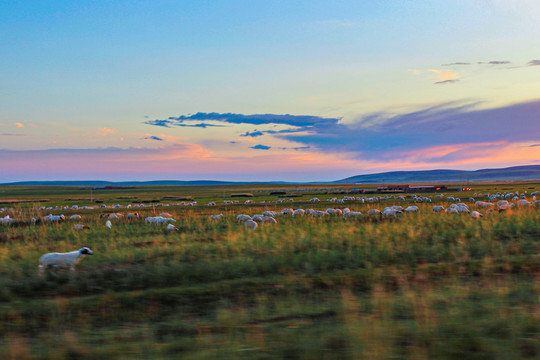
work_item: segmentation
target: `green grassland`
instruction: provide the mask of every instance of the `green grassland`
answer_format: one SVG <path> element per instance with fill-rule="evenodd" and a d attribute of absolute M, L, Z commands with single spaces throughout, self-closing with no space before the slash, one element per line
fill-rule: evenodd
<path fill-rule="evenodd" d="M 349 200 L 343 204 L 327 201 L 334 196 L 340 198 L 361 185 L 278 184 L 210 186 L 161 186 L 91 191 L 89 187 L 0 187 L 0 208 L 12 208 L 9 215 L 22 221 L 13 225 L 0 225 L 0 358 L 13 359 L 484 359 L 540 358 L 540 207 L 528 207 L 487 214 L 477 221 L 466 214 L 433 214 L 432 205 L 450 206 L 446 199 L 433 198 L 431 205 L 391 199 L 370 203 Z M 354 220 L 332 215 L 320 218 L 280 216 L 276 225 L 260 225 L 254 233 L 235 221 L 238 214 L 258 215 L 266 210 L 279 211 L 285 207 L 324 210 L 331 207 L 361 211 L 366 215 Z M 95 254 L 84 258 L 75 271 L 40 277 L 37 272 L 38 258 L 44 253 L 76 250 L 82 246 L 89 246 Z M 150 225 L 142 221 L 113 220 L 112 229 L 106 228 L 102 213 L 138 211 L 142 218 L 164 212 L 172 213 L 178 232 L 168 232 L 163 225 Z M 475 210 L 474 203 L 467 200 L 474 193 L 540 190 L 539 182 L 474 184 L 471 191 L 453 193 Z M 418 213 L 392 218 L 367 217 L 367 210 L 393 205 L 418 205 Z M 51 214 L 81 214 L 83 220 L 32 224 L 27 219 Z M 133 209 L 98 208 L 102 205 L 133 204 L 148 201 L 149 207 Z M 37 210 L 41 207 L 66 207 L 93 205 L 95 210 Z M 198 206 L 163 206 L 190 197 L 198 202 Z M 251 192 L 253 204 L 244 206 L 245 197 L 231 196 Z M 77 232 L 71 228 L 74 223 L 88 225 L 91 229 Z M 208 215 L 223 213 L 223 218 L 213 222 Z M 275 200 L 291 198 L 295 201 L 276 204 Z M 239 200 L 238 204 L 224 205 L 223 200 Z M 321 203 L 305 202 L 316 195 Z M 26 200 L 7 204 L 5 200 Z M 205 205 L 214 200 L 218 206 Z M 271 191 L 287 192 L 284 196 Z"/>

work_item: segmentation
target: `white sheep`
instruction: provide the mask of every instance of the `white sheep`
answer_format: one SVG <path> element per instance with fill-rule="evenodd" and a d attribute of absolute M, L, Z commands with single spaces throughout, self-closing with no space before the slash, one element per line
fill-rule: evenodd
<path fill-rule="evenodd" d="M 64 221 L 65 217 L 63 214 L 58 216 L 57 216 L 50 214 L 46 216 L 42 218 L 43 221 L 58 222 Z"/>
<path fill-rule="evenodd" d="M 79 215 L 72 215 L 70 218 L 70 220 L 80 220 L 83 218 Z"/>
<path fill-rule="evenodd" d="M 344 212 L 343 215 L 344 218 L 355 218 L 363 216 L 361 215 L 363 214 L 359 211 L 356 212 L 352 211 L 347 211 L 349 212 Z"/>
<path fill-rule="evenodd" d="M 158 216 L 154 217 L 146 217 L 145 220 L 148 223 L 152 224 L 156 224 L 165 223 L 170 221 L 172 222 L 176 222 L 176 220 L 172 218 L 166 218 L 161 216 Z"/>
<path fill-rule="evenodd" d="M 258 226 L 256 222 L 252 220 L 248 220 L 246 221 L 245 221 L 244 225 L 246 229 L 250 229 L 254 231 L 256 230 L 257 226 Z"/>
<path fill-rule="evenodd" d="M 42 255 L 39 259 L 40 264 L 38 267 L 39 274 L 42 275 L 45 269 L 53 268 L 56 269 L 66 269 L 68 268 L 72 271 L 74 271 L 74 267 L 80 262 L 85 255 L 93 255 L 93 251 L 86 247 L 82 247 L 81 249 L 69 252 L 61 253 L 49 253 Z"/>
<path fill-rule="evenodd" d="M 269 216 L 263 216 L 262 219 L 261 223 L 264 224 L 277 224 L 277 222 L 273 217 Z"/>
<path fill-rule="evenodd" d="M 223 214 L 221 213 L 217 215 L 210 215 L 209 218 L 211 220 L 218 220 L 222 218 L 223 216 Z"/>
<path fill-rule="evenodd" d="M 371 209 L 368 211 L 368 215 L 370 216 L 381 215 L 381 211 L 378 209 Z"/>
<path fill-rule="evenodd" d="M 476 211 L 472 211 L 474 212 L 470 212 L 472 213 L 470 214 L 473 219 L 478 219 L 483 216 L 480 212 Z"/>
<path fill-rule="evenodd" d="M 236 218 L 238 223 L 248 221 L 246 220 L 251 220 L 251 216 L 243 214 L 238 214 Z"/>
<path fill-rule="evenodd" d="M 72 228 L 74 230 L 81 230 L 90 229 L 90 227 L 85 225 L 79 224 L 75 224 L 77 225 L 73 225 Z"/>
<path fill-rule="evenodd" d="M 168 224 L 166 228 L 169 231 L 178 231 L 178 229 L 175 225 L 171 224 Z"/>
<path fill-rule="evenodd" d="M 404 211 L 409 213 L 414 212 L 418 212 L 418 207 L 416 206 L 408 206 L 408 207 L 404 209 Z"/>
<path fill-rule="evenodd" d="M 107 220 L 107 222 L 105 224 L 108 229 L 111 229 L 112 225 L 111 221 L 109 220 Z"/>

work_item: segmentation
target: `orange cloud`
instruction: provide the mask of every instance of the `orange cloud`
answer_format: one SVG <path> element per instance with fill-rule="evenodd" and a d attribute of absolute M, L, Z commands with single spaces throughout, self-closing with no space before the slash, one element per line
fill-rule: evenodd
<path fill-rule="evenodd" d="M 19 128 L 23 128 L 24 126 L 25 125 L 19 122 L 16 122 L 14 125 Z"/>
<path fill-rule="evenodd" d="M 102 136 L 105 136 L 110 135 L 116 132 L 117 130 L 115 129 L 103 127 L 104 128 L 99 128 L 97 129 L 97 133 Z"/>
<path fill-rule="evenodd" d="M 453 80 L 457 78 L 458 74 L 449 69 L 441 70 L 429 69 L 428 71 L 435 73 L 437 76 L 436 80 L 438 81 Z"/>

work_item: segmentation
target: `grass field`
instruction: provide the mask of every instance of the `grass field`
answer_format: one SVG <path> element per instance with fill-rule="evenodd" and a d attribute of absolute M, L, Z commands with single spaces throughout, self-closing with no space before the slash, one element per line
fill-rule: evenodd
<path fill-rule="evenodd" d="M 450 206 L 448 199 L 432 197 L 432 203 L 414 203 L 410 196 L 404 201 L 395 198 L 366 203 L 360 201 L 330 202 L 331 197 L 378 195 L 348 195 L 357 185 L 279 185 L 137 187 L 133 189 L 92 190 L 82 187 L 0 187 L 0 215 L 22 220 L 12 225 L 0 225 L 0 358 L 13 359 L 354 359 L 506 359 L 540 358 L 540 208 L 533 206 L 486 214 L 478 221 L 465 214 L 432 213 L 432 205 Z M 332 214 L 321 218 L 280 216 L 276 225 L 260 225 L 254 233 L 235 221 L 238 214 L 252 215 L 289 208 L 347 208 L 365 214 L 355 220 Z M 84 258 L 75 271 L 40 277 L 37 272 L 38 258 L 44 253 L 76 250 L 82 246 L 89 246 L 95 254 Z M 473 210 L 478 210 L 469 197 L 485 201 L 484 193 L 540 191 L 540 183 L 474 184 L 471 191 L 444 194 L 459 197 Z M 176 221 L 177 233 L 141 221 L 114 220 L 110 230 L 99 214 L 138 211 L 142 218 L 168 211 Z M 395 218 L 367 217 L 367 209 L 417 205 L 420 211 Z M 28 220 L 50 214 L 81 215 L 83 220 L 33 224 Z M 195 206 L 170 205 L 190 197 L 199 203 Z M 79 232 L 71 228 L 74 223 L 88 225 L 91 229 Z M 93 209 L 64 209 L 73 205 L 97 207 Z M 223 219 L 211 221 L 208 215 L 223 213 Z M 147 208 L 124 208 L 144 201 Z M 232 194 L 252 193 L 253 197 L 232 197 Z M 224 200 L 239 200 L 238 204 L 224 205 Z M 285 195 L 269 194 L 273 191 L 286 191 Z M 306 202 L 316 196 L 321 203 Z M 218 206 L 205 205 L 214 200 Z"/>

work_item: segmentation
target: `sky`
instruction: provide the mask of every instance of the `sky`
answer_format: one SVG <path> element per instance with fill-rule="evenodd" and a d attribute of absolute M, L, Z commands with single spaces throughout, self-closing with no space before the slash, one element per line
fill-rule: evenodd
<path fill-rule="evenodd" d="M 474 169 L 540 164 L 540 3 L 536 0 L 510 0 L 280 1 L 239 0 L 217 1 L 29 1 L 0 3 L 0 183 L 33 180 L 194 180 L 203 179 L 237 181 L 330 181 L 356 175 L 399 170 Z"/>

